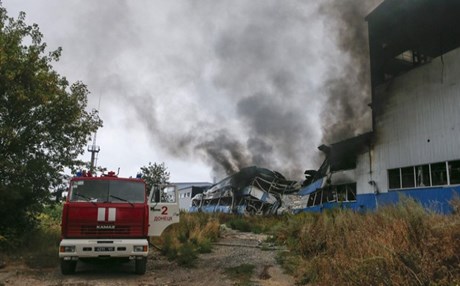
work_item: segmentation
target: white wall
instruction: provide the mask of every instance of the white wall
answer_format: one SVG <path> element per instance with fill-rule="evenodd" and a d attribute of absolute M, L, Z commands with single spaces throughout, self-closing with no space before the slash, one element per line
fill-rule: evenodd
<path fill-rule="evenodd" d="M 181 189 L 179 191 L 179 208 L 184 211 L 188 211 L 191 205 L 192 186 L 187 188 Z"/>
<path fill-rule="evenodd" d="M 460 159 L 460 48 L 443 55 L 442 61 L 440 57 L 433 60 L 429 63 L 414 69 L 378 87 L 375 96 L 383 99 L 383 109 L 376 116 L 375 120 L 374 133 L 376 140 L 372 153 L 372 178 L 377 184 L 381 191 L 388 191 L 387 173 L 388 169 L 456 159 Z M 369 164 L 369 153 L 358 157 L 357 178 L 358 193 L 364 193 L 373 192 L 373 188 L 368 183 L 370 179 Z"/>

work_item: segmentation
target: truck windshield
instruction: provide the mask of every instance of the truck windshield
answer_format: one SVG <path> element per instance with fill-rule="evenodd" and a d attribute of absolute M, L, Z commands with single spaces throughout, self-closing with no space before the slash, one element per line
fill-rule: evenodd
<path fill-rule="evenodd" d="M 106 202 L 129 203 L 143 203 L 145 198 L 144 194 L 145 188 L 143 182 L 98 180 L 81 180 L 71 182 L 71 188 L 70 201 L 77 202 L 77 201 L 96 202 Z"/>

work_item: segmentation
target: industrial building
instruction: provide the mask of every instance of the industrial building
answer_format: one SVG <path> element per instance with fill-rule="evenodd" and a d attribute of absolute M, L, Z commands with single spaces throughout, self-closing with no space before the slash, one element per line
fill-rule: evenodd
<path fill-rule="evenodd" d="M 452 211 L 449 201 L 460 193 L 460 30 L 457 23 L 460 18 L 460 1 L 440 0 L 385 0 L 365 18 L 368 24 L 372 99 L 372 131 L 328 146 L 323 145 L 318 148 L 324 152 L 326 159 L 320 169 L 309 173 L 311 183 L 299 191 L 305 198 L 305 204 L 298 207 L 297 211 L 320 210 L 338 205 L 356 209 L 375 209 L 382 205 L 400 200 L 402 196 L 413 198 L 430 208 L 443 213 Z"/>
<path fill-rule="evenodd" d="M 206 182 L 178 182 L 180 183 L 175 183 L 173 184 L 177 186 L 179 194 L 179 206 L 180 210 L 184 211 L 188 211 L 191 206 L 192 198 L 196 195 L 202 193 L 206 190 L 211 186 L 212 186 L 212 183 Z"/>

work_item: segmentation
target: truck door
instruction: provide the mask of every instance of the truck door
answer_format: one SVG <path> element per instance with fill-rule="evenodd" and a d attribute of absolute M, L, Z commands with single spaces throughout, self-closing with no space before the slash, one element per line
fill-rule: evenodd
<path fill-rule="evenodd" d="M 178 191 L 176 185 L 165 185 L 163 186 L 157 186 L 153 187 L 150 193 L 149 198 L 149 225 L 148 236 L 160 236 L 165 229 L 170 225 L 179 222 L 179 214 Z"/>

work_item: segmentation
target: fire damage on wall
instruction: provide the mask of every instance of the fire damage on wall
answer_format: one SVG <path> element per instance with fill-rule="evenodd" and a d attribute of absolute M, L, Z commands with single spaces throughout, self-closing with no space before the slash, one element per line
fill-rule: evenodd
<path fill-rule="evenodd" d="M 287 179 L 278 172 L 256 167 L 245 168 L 219 182 L 206 191 L 193 197 L 191 211 L 218 212 L 256 214 L 277 214 L 285 212 L 296 213 L 307 209 L 320 210 L 329 204 L 334 205 L 343 205 L 357 201 L 357 156 L 365 153 L 369 154 L 369 170 L 359 170 L 371 174 L 373 166 L 372 146 L 378 143 L 376 121 L 385 107 L 385 100 L 376 91 L 379 86 L 390 84 L 393 78 L 429 62 L 439 56 L 444 65 L 442 55 L 460 46 L 460 31 L 457 27 L 458 17 L 460 10 L 460 2 L 448 0 L 433 1 L 429 0 L 412 1 L 404 0 L 385 0 L 365 18 L 368 23 L 372 104 L 368 104 L 372 110 L 372 131 L 329 145 L 322 145 L 317 148 L 323 153 L 325 158 L 321 166 L 316 170 L 305 170 L 305 180 L 299 182 Z M 326 124 L 328 128 L 323 131 L 323 142 L 336 142 L 345 135 L 362 133 L 362 129 L 356 129 L 351 132 L 341 132 L 345 129 L 335 124 Z M 344 86 L 339 86 L 337 95 L 345 102 L 357 97 L 346 92 Z M 369 185 L 374 194 L 379 194 L 378 187 L 369 175 Z M 338 112 L 329 110 L 326 106 L 327 113 L 334 117 Z M 362 51 L 351 56 L 363 56 Z M 332 101 L 330 108 L 335 106 Z M 349 123 L 351 127 L 357 124 Z M 327 116 L 322 119 L 327 121 Z"/>

